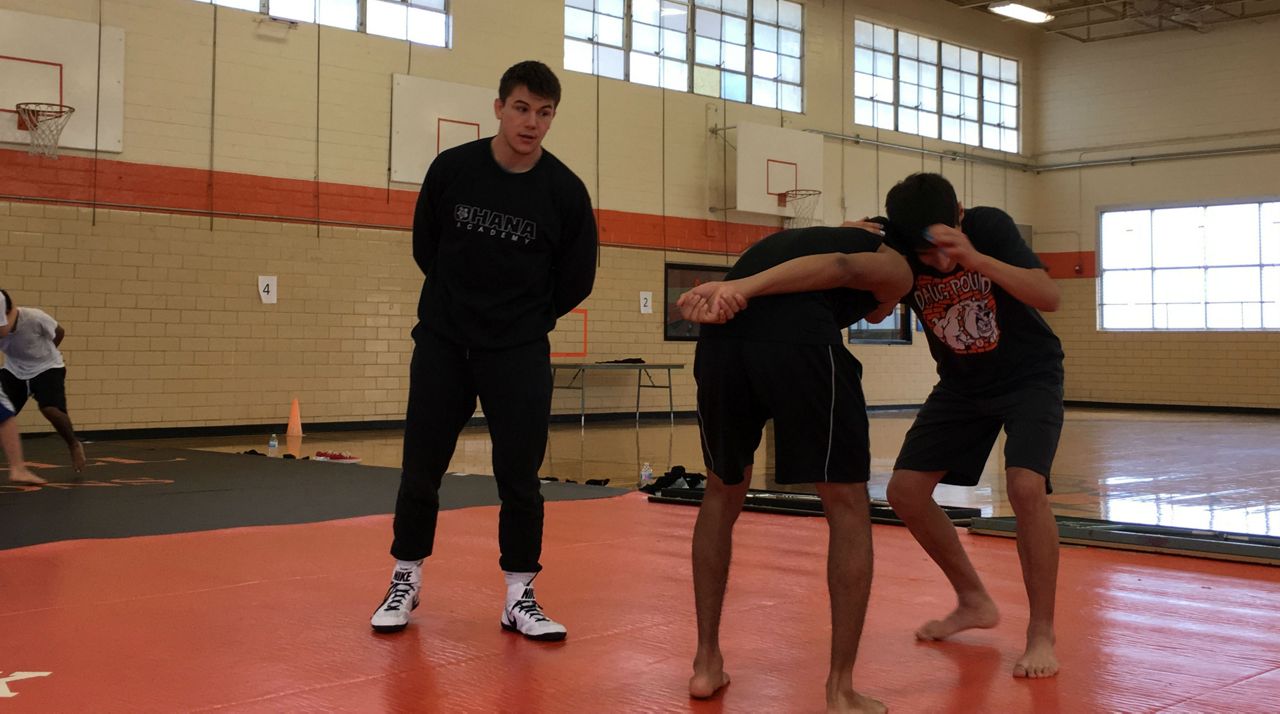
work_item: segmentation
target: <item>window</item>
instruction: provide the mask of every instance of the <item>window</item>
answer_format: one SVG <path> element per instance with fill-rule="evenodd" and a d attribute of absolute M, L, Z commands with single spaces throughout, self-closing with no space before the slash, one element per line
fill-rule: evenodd
<path fill-rule="evenodd" d="M 664 341 L 697 341 L 700 331 L 700 324 L 684 320 L 676 303 L 681 295 L 704 282 L 723 280 L 729 269 L 727 266 L 717 266 L 694 264 L 669 263 L 665 265 L 664 286 L 665 311 L 664 334 Z"/>
<path fill-rule="evenodd" d="M 1017 61 L 983 53 L 981 62 L 982 90 L 982 147 L 1013 153 L 1018 152 L 1018 122 L 1017 117 L 1019 105 L 1017 67 Z"/>
<path fill-rule="evenodd" d="M 272 17 L 300 22 L 315 23 L 344 29 L 357 31 L 441 47 L 450 47 L 451 31 L 447 0 L 194 0 L 200 2 L 265 13 Z"/>
<path fill-rule="evenodd" d="M 887 317 L 879 323 L 873 324 L 864 319 L 855 323 L 848 328 L 848 343 L 853 344 L 908 344 L 912 343 L 911 328 L 911 315 L 910 310 L 905 304 L 901 304 Z"/>
<path fill-rule="evenodd" d="M 632 0 L 630 68 L 632 82 L 687 92 L 689 88 L 688 39 L 689 8 L 687 3 L 668 0 Z"/>
<path fill-rule="evenodd" d="M 803 5 L 792 0 L 565 0 L 565 30 L 564 63 L 566 69 L 680 91 L 684 91 L 796 112 L 803 112 Z"/>
<path fill-rule="evenodd" d="M 802 5 L 786 0 L 755 0 L 754 4 L 751 100 L 753 104 L 795 112 L 803 111 L 801 92 L 802 24 Z"/>
<path fill-rule="evenodd" d="M 1019 150 L 1018 110 L 1019 106 L 1018 61 L 858 19 L 854 29 L 854 121 L 860 124 L 1013 153 Z"/>
<path fill-rule="evenodd" d="M 748 30 L 748 0 L 697 0 L 695 20 L 695 52 L 694 91 L 700 94 L 742 102 L 748 101 L 747 64 Z"/>
<path fill-rule="evenodd" d="M 449 47 L 449 20 L 445 6 L 445 0 L 367 0 L 365 29 L 367 33 L 399 39 L 405 39 L 416 43 L 442 47 Z"/>
<path fill-rule="evenodd" d="M 1272 202 L 1103 212 L 1101 219 L 1099 250 L 1100 274 L 1099 325 L 1104 330 L 1221 330 L 1280 329 L 1280 202 Z"/>
<path fill-rule="evenodd" d="M 269 0 L 268 13 L 273 17 L 326 25 L 351 30 L 357 30 L 359 26 L 359 9 L 358 0 Z"/>
<path fill-rule="evenodd" d="M 899 98 L 897 110 L 898 125 L 901 131 L 931 138 L 939 138 L 938 86 L 939 76 L 938 61 L 939 41 L 903 32 L 899 34 L 898 82 Z"/>
<path fill-rule="evenodd" d="M 195 0 L 198 2 L 223 6 L 242 10 L 259 11 L 263 10 L 261 0 Z"/>
<path fill-rule="evenodd" d="M 941 42 L 942 90 L 943 119 L 942 124 L 942 139 L 972 145 L 979 144 L 979 104 L 978 51 Z"/>
<path fill-rule="evenodd" d="M 624 0 L 566 0 L 565 13 L 565 48 L 564 65 L 566 69 L 617 79 L 625 79 L 624 30 Z"/>

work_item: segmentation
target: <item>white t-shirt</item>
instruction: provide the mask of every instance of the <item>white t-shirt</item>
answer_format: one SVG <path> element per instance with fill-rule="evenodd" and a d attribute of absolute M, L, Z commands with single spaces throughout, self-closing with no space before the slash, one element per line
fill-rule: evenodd
<path fill-rule="evenodd" d="M 3 368 L 19 379 L 28 380 L 47 370 L 65 366 L 62 355 L 53 342 L 58 323 L 53 317 L 36 308 L 19 307 L 13 327 L 8 335 L 0 339 L 0 351 L 6 356 Z"/>

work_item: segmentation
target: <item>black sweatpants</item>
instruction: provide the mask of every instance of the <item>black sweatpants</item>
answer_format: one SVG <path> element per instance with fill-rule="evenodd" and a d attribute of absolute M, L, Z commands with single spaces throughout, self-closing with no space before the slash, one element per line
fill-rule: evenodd
<path fill-rule="evenodd" d="M 419 324 L 414 331 L 415 346 L 411 364 L 401 482 L 397 499 L 391 555 L 399 560 L 418 560 L 432 554 L 439 507 L 438 489 L 455 449 L 458 436 L 474 411 L 477 395 L 487 421 L 492 445 L 493 470 L 501 503 L 499 522 L 500 568 L 514 572 L 539 572 L 544 510 L 538 474 L 546 449 L 552 388 L 548 339 L 500 350 L 471 350 L 448 342 Z"/>

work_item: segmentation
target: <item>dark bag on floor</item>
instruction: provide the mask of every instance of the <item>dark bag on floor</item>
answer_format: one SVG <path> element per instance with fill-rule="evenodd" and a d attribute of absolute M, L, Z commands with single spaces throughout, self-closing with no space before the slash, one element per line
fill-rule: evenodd
<path fill-rule="evenodd" d="M 640 487 L 640 491 L 651 494 L 655 494 L 666 488 L 700 489 L 705 488 L 706 477 L 699 473 L 688 473 L 682 465 L 675 465 L 672 469 L 656 479 L 650 484 Z"/>

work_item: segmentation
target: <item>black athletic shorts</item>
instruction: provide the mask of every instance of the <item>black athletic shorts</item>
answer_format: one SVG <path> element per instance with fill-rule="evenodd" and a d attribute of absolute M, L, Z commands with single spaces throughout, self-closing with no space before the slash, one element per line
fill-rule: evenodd
<path fill-rule="evenodd" d="M 48 369 L 29 380 L 21 380 L 6 369 L 0 369 L 0 382 L 11 403 L 15 414 L 21 411 L 29 397 L 34 396 L 40 407 L 55 407 L 66 413 L 67 409 L 65 386 L 66 371 L 65 367 Z"/>
<path fill-rule="evenodd" d="M 895 470 L 901 469 L 928 472 L 946 471 L 942 483 L 972 487 L 977 483 L 1001 428 L 1007 432 L 1004 453 L 1006 467 L 1026 468 L 1045 477 L 1046 493 L 1052 493 L 1050 474 L 1063 423 L 1063 385 L 1057 382 L 1046 381 L 1029 383 L 994 397 L 975 398 L 958 393 L 940 384 L 934 387 L 906 436 L 895 465 Z"/>
<path fill-rule="evenodd" d="M 862 365 L 842 346 L 713 339 L 698 342 L 694 364 L 700 430 L 705 467 L 728 485 L 741 483 L 758 447 L 766 420 L 774 419 L 776 482 L 787 484 L 834 482 L 846 483 L 867 482 L 870 470 L 869 425 L 860 380 Z"/>

